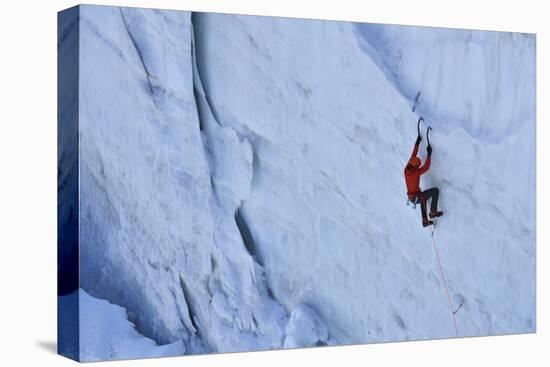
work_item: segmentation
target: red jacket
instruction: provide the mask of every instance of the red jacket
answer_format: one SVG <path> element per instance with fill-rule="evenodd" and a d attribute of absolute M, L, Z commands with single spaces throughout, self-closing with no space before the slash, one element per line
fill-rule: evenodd
<path fill-rule="evenodd" d="M 422 191 L 421 190 L 419 185 L 420 181 L 420 176 L 429 170 L 431 160 L 431 156 L 429 154 L 424 165 L 420 167 L 414 168 L 409 162 L 406 166 L 404 172 L 407 189 L 407 194 L 410 198 L 415 196 Z M 409 160 L 417 156 L 419 145 L 415 144 L 413 151 Z"/>

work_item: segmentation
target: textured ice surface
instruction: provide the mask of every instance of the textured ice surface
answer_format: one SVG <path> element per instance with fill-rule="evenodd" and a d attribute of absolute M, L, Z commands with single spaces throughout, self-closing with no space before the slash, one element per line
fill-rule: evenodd
<path fill-rule="evenodd" d="M 444 217 L 440 220 L 436 238 L 454 302 L 465 301 L 456 318 L 461 336 L 535 331 L 535 191 L 534 36 L 409 28 L 361 28 L 353 23 L 88 6 L 80 7 L 80 231 L 81 287 L 91 295 L 124 307 L 138 332 L 162 345 L 181 341 L 186 353 L 252 350 L 330 344 L 358 343 L 448 337 L 455 335 L 428 231 L 420 226 L 420 212 L 407 209 L 402 171 L 414 143 L 419 110 L 433 127 L 433 166 L 422 182 L 422 187 L 439 186 Z M 415 113 L 411 111 L 417 91 L 422 91 Z"/>
<path fill-rule="evenodd" d="M 388 78 L 409 101 L 417 100 L 415 110 L 431 120 L 438 129 L 462 128 L 475 139 L 488 143 L 502 141 L 522 128 L 527 118 L 533 126 L 535 110 L 535 37 L 531 34 L 433 28 L 356 23 L 355 27 L 360 46 L 377 64 Z"/>
<path fill-rule="evenodd" d="M 218 138 L 215 149 L 227 149 L 222 159 L 234 169 L 214 170 L 215 154 L 211 153 L 201 130 L 194 92 L 190 13 L 83 6 L 81 18 L 81 94 L 80 143 L 81 287 L 97 298 L 105 298 L 128 309 L 129 316 L 140 332 L 162 343 L 184 340 L 188 352 L 249 350 L 280 347 L 287 313 L 268 293 L 262 267 L 255 262 L 244 245 L 234 217 L 236 205 L 249 190 L 245 172 L 251 170 L 251 149 L 228 129 L 212 127 L 211 139 Z M 213 183 L 219 183 L 219 190 L 214 190 Z"/>
<path fill-rule="evenodd" d="M 460 335 L 482 335 L 533 331 L 535 320 L 535 196 L 534 35 L 421 28 L 372 26 L 362 29 L 351 23 L 194 13 L 198 64 L 206 94 L 219 123 L 232 128 L 252 143 L 254 170 L 250 195 L 239 209 L 249 228 L 276 299 L 289 309 L 300 303 L 312 304 L 327 323 L 330 335 L 340 343 L 349 343 L 448 337 L 455 333 L 442 287 L 429 233 L 420 226 L 420 214 L 405 207 L 405 190 L 402 174 L 416 135 L 417 113 L 412 112 L 415 95 L 421 90 L 420 111 L 433 128 L 432 140 L 434 152 L 431 171 L 423 178 L 422 187 L 438 186 L 441 191 L 441 207 L 445 212 L 436 236 L 454 304 L 465 298 L 465 303 L 457 317 Z"/>

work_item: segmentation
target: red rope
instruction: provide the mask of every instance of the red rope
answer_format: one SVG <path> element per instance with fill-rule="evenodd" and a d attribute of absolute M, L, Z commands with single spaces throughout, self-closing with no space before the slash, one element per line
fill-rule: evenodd
<path fill-rule="evenodd" d="M 434 237 L 434 233 L 432 233 L 432 241 L 433 245 L 436 255 L 439 266 L 441 277 L 444 285 L 444 289 L 448 300 L 450 311 L 453 318 L 456 335 L 458 337 L 459 335 L 456 318 L 454 312 L 453 313 L 454 308 L 450 297 L 446 280 L 444 274 L 436 244 Z"/>

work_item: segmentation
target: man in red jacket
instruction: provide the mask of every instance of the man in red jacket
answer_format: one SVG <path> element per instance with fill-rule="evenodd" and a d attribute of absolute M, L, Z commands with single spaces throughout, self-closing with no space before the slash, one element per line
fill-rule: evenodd
<path fill-rule="evenodd" d="M 420 176 L 428 171 L 430 167 L 432 150 L 431 146 L 428 145 L 427 150 L 428 156 L 424 165 L 421 165 L 421 159 L 417 156 L 420 143 L 422 139 L 420 135 L 417 138 L 412 154 L 404 171 L 408 198 L 412 203 L 421 203 L 421 209 L 423 225 L 425 227 L 433 224 L 433 221 L 429 220 L 426 214 L 426 204 L 429 199 L 431 199 L 429 218 L 431 219 L 443 215 L 443 212 L 437 210 L 437 205 L 439 194 L 437 186 L 424 191 L 419 188 Z"/>

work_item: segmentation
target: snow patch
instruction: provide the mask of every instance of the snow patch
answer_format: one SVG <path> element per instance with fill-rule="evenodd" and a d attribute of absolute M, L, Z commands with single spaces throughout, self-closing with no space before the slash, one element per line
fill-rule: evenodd
<path fill-rule="evenodd" d="M 286 335 L 284 343 L 284 348 L 293 348 L 308 347 L 326 345 L 329 337 L 327 328 L 324 322 L 314 310 L 309 305 L 301 304 L 294 308 L 290 316 L 286 329 Z"/>
<path fill-rule="evenodd" d="M 139 334 L 135 329 L 135 325 L 128 321 L 126 310 L 105 300 L 98 299 L 91 296 L 84 290 L 80 289 L 70 294 L 59 297 L 58 301 L 62 306 L 78 300 L 80 315 L 79 335 L 80 353 L 80 361 L 87 362 L 118 359 L 143 358 L 183 355 L 187 352 L 184 344 L 180 341 L 164 345 L 159 345 L 153 340 Z"/>

